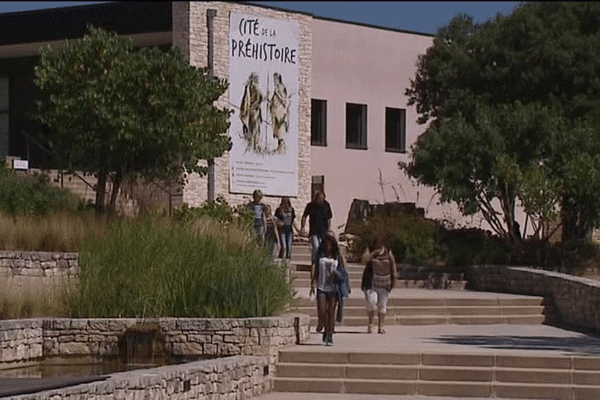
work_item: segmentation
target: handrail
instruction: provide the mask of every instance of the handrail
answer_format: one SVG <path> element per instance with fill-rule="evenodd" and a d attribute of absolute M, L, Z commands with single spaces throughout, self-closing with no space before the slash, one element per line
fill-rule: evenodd
<path fill-rule="evenodd" d="M 23 130 L 21 133 L 24 137 L 30 141 L 47 154 L 52 156 L 52 152 L 49 150 L 30 134 Z M 88 182 L 81 176 L 75 171 L 72 171 L 71 174 L 77 177 L 89 187 L 93 190 L 96 191 L 96 189 L 93 185 Z M 64 175 L 64 171 L 63 169 L 59 169 L 61 176 L 61 186 L 62 184 L 62 176 Z"/>

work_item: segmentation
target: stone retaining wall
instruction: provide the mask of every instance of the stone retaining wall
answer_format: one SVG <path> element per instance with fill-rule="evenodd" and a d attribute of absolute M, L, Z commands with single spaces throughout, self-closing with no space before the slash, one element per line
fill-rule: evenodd
<path fill-rule="evenodd" d="M 78 273 L 78 253 L 33 252 L 15 251 L 0 251 L 0 277 L 55 277 L 73 275 Z"/>
<path fill-rule="evenodd" d="M 474 290 L 499 292 L 540 296 L 544 296 L 546 308 L 546 323 L 566 326 L 577 330 L 592 331 L 600 332 L 600 282 L 593 280 L 560 273 L 530 268 L 490 265 L 472 266 L 468 272 L 469 288 Z"/>
<path fill-rule="evenodd" d="M 32 395 L 13 397 L 17 399 L 72 399 L 99 396 L 106 399 L 119 398 L 168 398 L 175 395 L 180 399 L 230 398 L 235 399 L 247 398 L 270 391 L 279 350 L 309 338 L 309 316 L 300 314 L 286 314 L 279 317 L 234 319 L 171 318 L 143 319 L 40 319 L 0 321 L 0 369 L 35 363 L 44 357 L 65 357 L 77 355 L 102 356 L 115 356 L 119 354 L 119 343 L 126 329 L 136 324 L 153 323 L 158 325 L 165 340 L 165 348 L 170 354 L 178 356 L 234 356 L 229 358 L 207 360 L 184 364 L 123 373 L 112 374 L 109 380 L 42 392 Z"/>
<path fill-rule="evenodd" d="M 30 319 L 26 320 L 10 320 L 0 321 L 0 368 L 4 365 L 13 364 L 21 362 L 29 362 L 37 360 L 43 357 L 43 321 L 39 319 Z"/>
<path fill-rule="evenodd" d="M 269 371 L 265 369 L 268 365 L 268 357 L 235 356 L 230 358 L 200 361 L 184 364 L 113 374 L 106 380 L 24 395 L 9 397 L 13 400 L 49 400 L 60 399 L 75 400 L 91 398 L 112 399 L 167 399 L 174 398 L 182 400 L 189 399 L 243 399 L 269 392 L 272 386 L 272 380 Z"/>
<path fill-rule="evenodd" d="M 0 368 L 9 367 L 15 363 L 32 362 L 44 357 L 82 355 L 115 356 L 119 354 L 119 342 L 126 329 L 136 324 L 147 323 L 157 323 L 165 340 L 165 350 L 172 355 L 181 356 L 227 356 L 238 355 L 267 356 L 270 363 L 274 365 L 280 348 L 292 345 L 309 337 L 309 316 L 300 314 L 286 314 L 278 317 L 235 319 L 169 318 L 147 319 L 40 319 L 0 321 Z"/>

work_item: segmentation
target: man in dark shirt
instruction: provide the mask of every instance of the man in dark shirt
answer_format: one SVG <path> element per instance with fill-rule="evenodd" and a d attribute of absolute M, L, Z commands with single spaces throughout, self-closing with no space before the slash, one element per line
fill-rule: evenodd
<path fill-rule="evenodd" d="M 304 228 L 307 217 L 310 217 L 309 222 L 309 234 L 311 245 L 311 264 L 316 263 L 316 256 L 319 246 L 330 229 L 330 224 L 332 216 L 331 208 L 329 204 L 325 199 L 325 195 L 322 191 L 318 190 L 315 193 L 313 201 L 307 204 L 301 219 L 301 233 L 304 234 Z M 320 296 L 317 296 L 317 306 L 319 319 L 317 328 L 317 332 L 320 332 L 323 328 L 323 324 L 320 318 L 322 305 L 320 301 Z"/>
<path fill-rule="evenodd" d="M 325 195 L 321 190 L 315 191 L 314 200 L 307 204 L 301 219 L 301 231 L 304 232 L 304 228 L 307 216 L 309 218 L 309 235 L 311 244 L 312 262 L 314 262 L 317 250 L 322 240 L 330 229 L 330 224 L 332 216 L 331 208 L 329 204 L 325 199 Z"/>

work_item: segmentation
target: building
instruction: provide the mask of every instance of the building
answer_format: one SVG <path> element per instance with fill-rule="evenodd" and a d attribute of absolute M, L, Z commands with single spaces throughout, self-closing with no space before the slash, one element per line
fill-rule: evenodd
<path fill-rule="evenodd" d="M 431 35 L 328 19 L 309 14 L 238 2 L 193 2 L 147 3 L 123 2 L 14 13 L 0 14 L 0 155 L 28 159 L 31 166 L 43 165 L 44 153 L 31 141 L 42 134 L 41 128 L 26 118 L 36 94 L 32 79 L 41 44 L 60 45 L 63 40 L 83 37 L 87 23 L 133 37 L 135 46 L 172 45 L 180 47 L 194 66 L 213 68 L 215 75 L 229 79 L 230 88 L 217 104 L 234 110 L 229 133 L 233 142 L 232 150 L 216 161 L 214 168 L 214 195 L 221 195 L 231 204 L 247 203 L 254 188 L 266 193 L 264 201 L 276 208 L 282 195 L 289 195 L 298 215 L 316 188 L 324 189 L 334 213 L 332 228 L 338 233 L 342 231 L 353 199 L 363 199 L 375 203 L 390 201 L 412 202 L 426 210 L 426 216 L 466 223 L 454 207 L 438 205 L 432 189 L 415 185 L 398 169 L 398 161 L 409 161 L 408 151 L 424 128 L 416 123 L 416 109 L 407 106 L 405 91 L 415 73 L 417 58 L 434 42 Z M 209 198 L 208 179 L 192 176 L 182 189 L 181 200 L 191 206 L 199 206 Z"/>

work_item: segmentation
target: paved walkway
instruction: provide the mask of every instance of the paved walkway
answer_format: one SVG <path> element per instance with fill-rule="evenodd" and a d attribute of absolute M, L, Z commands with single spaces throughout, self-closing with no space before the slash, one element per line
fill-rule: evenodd
<path fill-rule="evenodd" d="M 333 337 L 334 345 L 325 347 L 319 334 L 313 332 L 308 340 L 294 348 L 299 351 L 312 351 L 320 347 L 325 352 L 348 351 L 378 351 L 406 353 L 453 353 L 476 354 L 525 354 L 529 356 L 556 356 L 575 355 L 600 357 L 600 339 L 580 333 L 543 325 L 491 324 L 493 325 L 451 325 L 391 326 L 385 327 L 387 334 L 366 333 L 366 327 L 338 327 Z"/>
<path fill-rule="evenodd" d="M 255 400 L 317 400 L 490 400 L 490 398 L 478 398 L 470 397 L 466 399 L 462 397 L 461 398 L 451 397 L 437 397 L 414 395 L 401 395 L 396 396 L 392 395 L 379 395 L 357 394 L 335 394 L 288 392 L 284 393 L 280 392 L 271 393 L 251 398 Z M 492 400 L 509 400 L 495 397 Z M 511 398 L 510 400 L 527 400 L 525 399 L 519 399 Z"/>

